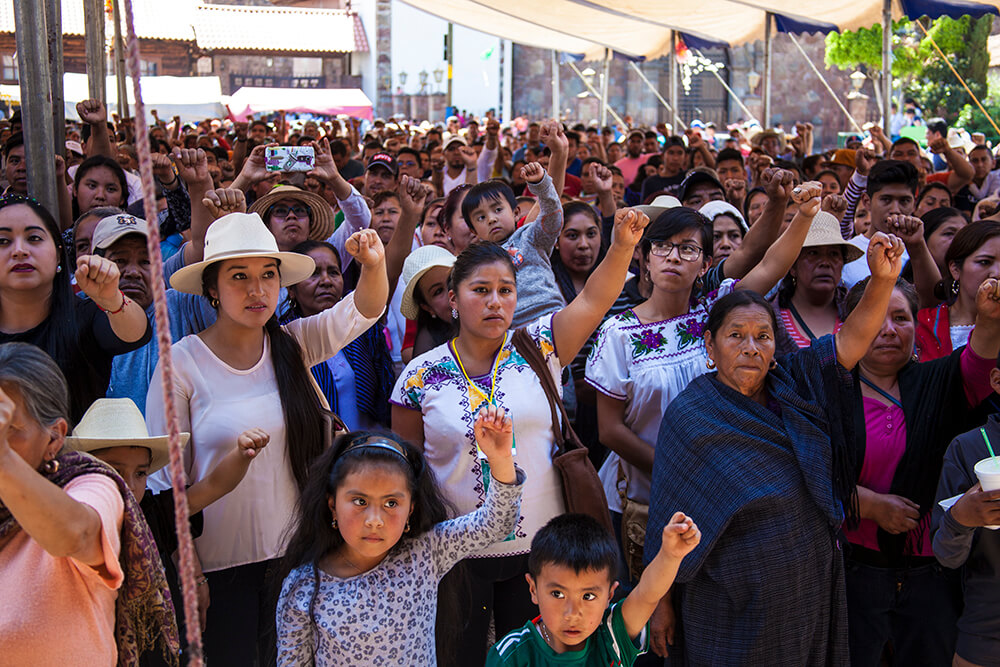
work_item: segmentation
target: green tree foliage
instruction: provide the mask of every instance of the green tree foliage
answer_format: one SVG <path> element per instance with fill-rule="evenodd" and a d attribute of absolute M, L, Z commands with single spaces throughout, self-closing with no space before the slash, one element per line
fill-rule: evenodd
<path fill-rule="evenodd" d="M 970 100 L 968 94 L 915 22 L 905 19 L 893 23 L 893 52 L 892 75 L 907 97 L 913 97 L 924 110 L 924 117 L 939 115 L 954 121 Z M 992 24 L 992 15 L 977 19 L 967 16 L 957 19 L 942 17 L 932 21 L 920 19 L 921 23 L 977 96 L 982 98 L 987 92 L 986 73 L 989 62 L 987 43 Z M 864 68 L 874 80 L 881 74 L 882 27 L 877 25 L 872 28 L 829 34 L 826 39 L 826 65 L 843 69 Z"/>

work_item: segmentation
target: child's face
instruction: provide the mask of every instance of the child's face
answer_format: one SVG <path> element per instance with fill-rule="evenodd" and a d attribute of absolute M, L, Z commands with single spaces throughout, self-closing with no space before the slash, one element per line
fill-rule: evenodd
<path fill-rule="evenodd" d="M 146 482 L 151 461 L 151 452 L 147 447 L 129 446 L 118 446 L 93 451 L 92 454 L 112 467 L 122 478 L 130 489 L 137 501 L 141 502 L 146 489 Z"/>
<path fill-rule="evenodd" d="M 551 639 L 554 650 L 558 653 L 584 649 L 589 636 L 593 634 L 601 623 L 612 596 L 618 584 L 612 581 L 609 570 L 585 570 L 578 573 L 571 567 L 555 564 L 544 564 L 536 579 L 526 574 L 533 603 L 538 605 L 541 617 Z"/>
<path fill-rule="evenodd" d="M 470 211 L 469 218 L 478 237 L 483 240 L 488 240 L 499 244 L 511 236 L 515 230 L 515 219 L 513 211 L 507 201 L 501 197 L 495 200 L 484 199 L 477 207 Z"/>
<path fill-rule="evenodd" d="M 412 499 L 406 477 L 402 471 L 389 465 L 366 465 L 347 475 L 337 489 L 335 497 L 328 497 L 328 502 L 332 515 L 345 542 L 345 553 L 351 563 L 365 571 L 378 564 L 403 535 L 412 511 Z"/>

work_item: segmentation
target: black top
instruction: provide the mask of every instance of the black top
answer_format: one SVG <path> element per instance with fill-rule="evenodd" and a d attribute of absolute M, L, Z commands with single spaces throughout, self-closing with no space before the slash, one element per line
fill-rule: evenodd
<path fill-rule="evenodd" d="M 133 351 L 145 345 L 151 339 L 151 328 L 148 323 L 144 335 L 137 341 L 129 343 L 120 340 L 111 328 L 109 317 L 91 299 L 76 299 L 74 316 L 77 334 L 75 344 L 65 359 L 56 358 L 56 351 L 49 348 L 51 338 L 52 318 L 51 314 L 41 324 L 25 332 L 10 334 L 0 331 L 0 343 L 22 342 L 36 345 L 52 355 L 65 376 L 69 387 L 71 420 L 75 424 L 94 401 L 105 396 L 108 388 L 113 357 Z"/>
<path fill-rule="evenodd" d="M 686 176 L 686 172 L 683 170 L 676 175 L 671 177 L 664 177 L 657 175 L 649 176 L 643 181 L 641 197 L 641 204 L 652 194 L 664 190 L 668 190 L 680 185 Z"/>

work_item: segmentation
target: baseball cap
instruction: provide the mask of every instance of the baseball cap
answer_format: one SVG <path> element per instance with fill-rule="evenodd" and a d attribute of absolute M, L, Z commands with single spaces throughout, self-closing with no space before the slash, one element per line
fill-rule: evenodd
<path fill-rule="evenodd" d="M 449 136 L 444 142 L 443 148 L 445 149 L 449 148 L 453 143 L 458 143 L 464 146 L 468 146 L 467 139 L 463 136 L 457 133 Z"/>
<path fill-rule="evenodd" d="M 716 186 L 725 193 L 724 188 L 714 173 L 708 170 L 704 170 L 697 168 L 687 175 L 679 187 L 679 193 L 681 202 L 685 201 L 689 196 L 692 189 L 696 186 L 708 183 Z"/>
<path fill-rule="evenodd" d="M 140 234 L 144 237 L 148 237 L 148 225 L 146 221 L 126 213 L 122 213 L 109 216 L 102 219 L 95 228 L 92 239 L 92 250 L 103 250 L 108 248 L 119 239 L 128 234 Z"/>
<path fill-rule="evenodd" d="M 375 153 L 370 159 L 366 168 L 366 172 L 376 166 L 380 166 L 386 169 L 395 177 L 398 173 L 398 166 L 394 157 L 387 153 Z"/>
<path fill-rule="evenodd" d="M 84 155 L 84 151 L 80 143 L 75 141 L 67 140 L 65 144 L 66 149 L 75 154 L 82 156 Z"/>
<path fill-rule="evenodd" d="M 627 138 L 631 138 L 633 135 L 637 135 L 644 139 L 645 137 L 645 132 L 638 128 L 633 128 L 627 133 Z"/>

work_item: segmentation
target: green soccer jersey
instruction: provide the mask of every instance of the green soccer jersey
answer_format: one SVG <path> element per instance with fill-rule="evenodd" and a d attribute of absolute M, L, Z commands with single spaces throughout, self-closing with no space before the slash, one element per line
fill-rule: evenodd
<path fill-rule="evenodd" d="M 489 651 L 485 667 L 563 666 L 592 667 L 631 667 L 638 655 L 648 650 L 648 625 L 634 642 L 629 638 L 621 612 L 621 602 L 612 605 L 606 610 L 602 623 L 587 640 L 583 650 L 557 653 L 545 642 L 536 625 L 537 619 L 529 622 L 520 629 L 510 632 L 496 643 Z"/>

